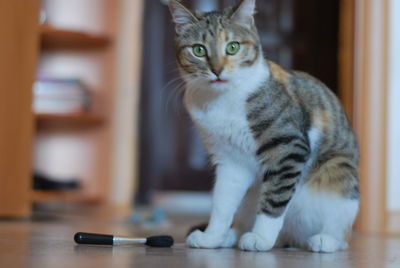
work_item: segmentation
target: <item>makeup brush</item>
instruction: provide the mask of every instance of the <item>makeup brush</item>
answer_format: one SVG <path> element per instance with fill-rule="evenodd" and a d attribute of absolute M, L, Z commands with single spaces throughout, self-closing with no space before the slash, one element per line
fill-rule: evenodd
<path fill-rule="evenodd" d="M 77 244 L 83 244 L 106 245 L 131 245 L 144 244 L 148 246 L 155 247 L 171 247 L 174 242 L 173 237 L 164 235 L 160 236 L 153 236 L 145 238 L 120 237 L 112 235 L 89 233 L 79 232 L 74 235 L 74 239 Z"/>

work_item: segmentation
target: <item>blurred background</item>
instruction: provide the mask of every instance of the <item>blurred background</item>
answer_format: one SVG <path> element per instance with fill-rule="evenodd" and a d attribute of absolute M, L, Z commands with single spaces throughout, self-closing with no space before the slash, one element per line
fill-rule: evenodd
<path fill-rule="evenodd" d="M 31 208 L 41 208 L 55 204 L 61 209 L 65 205 L 105 207 L 130 211 L 133 221 L 140 220 L 143 211 L 160 221 L 173 212 L 207 214 L 211 204 L 209 192 L 213 184 L 213 169 L 202 143 L 182 104 L 183 83 L 179 78 L 174 56 L 174 29 L 166 0 L 60 0 L 1 1 L 0 90 L 0 217 L 22 217 L 36 212 Z M 400 232 L 400 168 L 397 162 L 400 155 L 400 77 L 400 54 L 400 2 L 396 0 L 259 0 L 256 21 L 266 57 L 287 68 L 308 72 L 327 84 L 340 99 L 359 137 L 362 156 L 360 167 L 362 202 L 357 228 L 362 231 L 381 232 Z M 184 5 L 192 9 L 206 11 L 219 9 L 236 4 L 238 0 L 183 0 Z"/>

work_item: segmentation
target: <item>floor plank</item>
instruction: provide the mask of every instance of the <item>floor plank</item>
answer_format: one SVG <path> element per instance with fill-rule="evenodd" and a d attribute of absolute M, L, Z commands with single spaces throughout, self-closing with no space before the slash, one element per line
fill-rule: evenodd
<path fill-rule="evenodd" d="M 186 248 L 183 243 L 186 232 L 189 226 L 202 220 L 198 217 L 172 217 L 166 226 L 155 230 L 139 228 L 128 222 L 126 217 L 108 217 L 104 215 L 87 213 L 55 212 L 36 212 L 31 219 L 17 221 L 13 220 L 0 220 L 0 267 L 159 267 L 163 268 L 172 267 L 208 267 L 212 268 L 249 267 L 356 267 L 368 268 L 387 267 L 400 267 L 400 237 L 392 236 L 367 235 L 355 234 L 350 249 L 332 254 L 320 254 L 291 249 L 275 249 L 269 252 L 245 252 L 235 249 L 222 249 L 214 250 Z M 147 235 L 163 233 L 171 234 L 175 237 L 176 243 L 173 248 L 163 249 L 140 246 L 123 246 L 119 247 L 76 245 L 73 240 L 74 233 L 79 231 L 110 233 L 121 235 Z"/>

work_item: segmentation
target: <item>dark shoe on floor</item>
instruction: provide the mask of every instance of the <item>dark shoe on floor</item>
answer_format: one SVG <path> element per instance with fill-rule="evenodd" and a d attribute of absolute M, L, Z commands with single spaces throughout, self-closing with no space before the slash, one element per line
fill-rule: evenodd
<path fill-rule="evenodd" d="M 59 181 L 43 175 L 42 174 L 34 173 L 33 178 L 33 188 L 36 190 L 76 190 L 80 188 L 80 184 L 78 180 L 73 179 L 65 181 Z"/>

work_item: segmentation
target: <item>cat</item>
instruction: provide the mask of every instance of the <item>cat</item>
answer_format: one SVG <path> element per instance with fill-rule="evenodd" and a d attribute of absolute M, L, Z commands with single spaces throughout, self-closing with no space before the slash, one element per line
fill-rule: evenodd
<path fill-rule="evenodd" d="M 264 58 L 254 19 L 256 0 L 242 0 L 238 6 L 220 11 L 192 13 L 177 1 L 171 0 L 169 6 L 176 29 L 175 43 L 177 63 L 185 83 L 184 103 L 202 138 L 216 168 L 216 178 L 212 196 L 212 207 L 210 219 L 205 231 L 195 230 L 186 239 L 187 246 L 198 248 L 238 247 L 247 251 L 267 251 L 274 247 L 295 247 L 317 252 L 333 252 L 347 248 L 349 236 L 358 211 L 359 203 L 358 165 L 359 157 L 357 141 L 346 116 L 337 98 L 322 82 L 303 72 L 285 70 L 275 63 Z M 231 228 L 235 217 L 235 229 Z"/>

